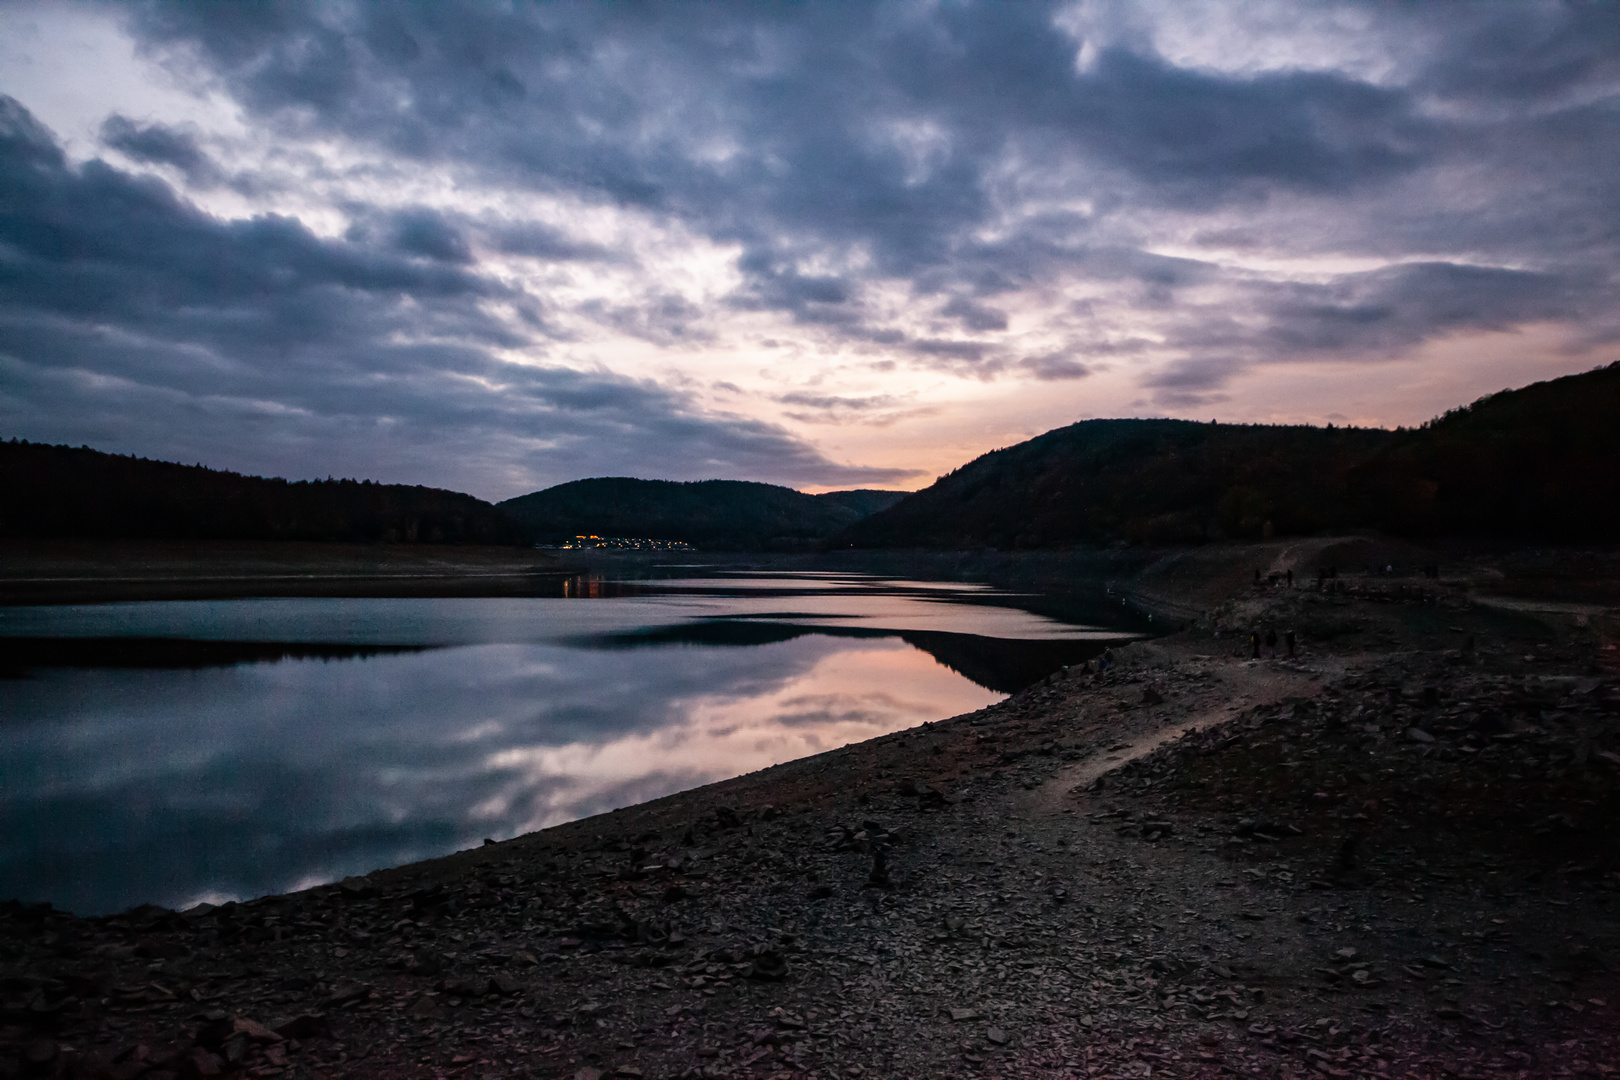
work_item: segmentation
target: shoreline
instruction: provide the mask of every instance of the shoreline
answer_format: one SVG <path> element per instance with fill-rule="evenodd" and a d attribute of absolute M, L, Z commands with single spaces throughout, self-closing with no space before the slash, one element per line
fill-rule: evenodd
<path fill-rule="evenodd" d="M 1564 588 L 1514 611 L 1473 602 L 1471 581 L 1394 574 L 1346 575 L 1343 593 L 1252 587 L 1250 565 L 1307 567 L 1332 541 L 1171 553 L 1116 586 L 1185 603 L 1215 625 L 1120 648 L 1114 672 L 1049 679 L 988 708 L 482 848 L 297 893 L 178 914 L 150 908 L 93 920 L 13 904 L 0 906 L 0 977 L 5 985 L 0 1074 L 99 1076 L 930 1076 L 1602 1076 L 1620 1056 L 1620 853 L 1606 823 L 1620 804 L 1613 608 L 1569 610 Z M 1240 637 L 1250 625 L 1299 627 L 1300 658 L 1251 662 Z"/>
<path fill-rule="evenodd" d="M 470 545 L 374 545 L 302 542 L 118 540 L 10 540 L 0 541 L 0 608 L 9 606 L 260 597 L 497 597 L 536 595 L 556 590 L 558 579 L 580 572 L 580 567 L 535 549 Z"/>

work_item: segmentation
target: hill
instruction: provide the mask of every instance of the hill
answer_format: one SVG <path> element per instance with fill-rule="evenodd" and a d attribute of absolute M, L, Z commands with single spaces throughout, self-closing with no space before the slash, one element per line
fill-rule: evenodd
<path fill-rule="evenodd" d="M 1516 538 L 1567 541 L 1620 539 L 1620 362 L 1587 372 L 1498 393 L 1451 411 L 1416 430 L 1403 433 L 1349 473 L 1347 487 L 1363 524 L 1405 536 L 1490 535 Z"/>
<path fill-rule="evenodd" d="M 1393 437 L 1381 430 L 1231 425 L 1174 420 L 1097 420 L 1081 422 L 985 455 L 941 478 L 933 485 L 847 529 L 839 542 L 858 547 L 970 547 L 1031 548 L 1119 540 L 1168 543 L 1263 535 L 1268 524 L 1278 533 L 1305 533 L 1352 524 L 1344 496 L 1347 471 Z"/>
<path fill-rule="evenodd" d="M 1620 364 L 1493 395 L 1409 431 L 1202 423 L 1174 420 L 1098 420 L 1081 422 L 980 457 L 904 500 L 855 524 L 835 540 L 839 546 L 1032 548 L 1118 541 L 1176 543 L 1373 528 L 1404 535 L 1504 536 L 1525 539 L 1620 539 Z"/>
<path fill-rule="evenodd" d="M 420 486 L 388 485 L 352 480 L 290 481 L 110 454 L 94 450 L 12 440 L 0 443 L 0 537 L 46 537 L 421 542 L 521 544 L 522 530 L 492 505 L 465 494 Z"/>
<path fill-rule="evenodd" d="M 902 498 L 904 493 L 858 490 L 809 495 L 784 487 L 754 482 L 719 480 L 684 482 L 622 478 L 597 478 L 570 482 L 497 504 L 539 542 L 561 542 L 579 535 L 616 536 L 681 541 L 709 550 L 760 550 L 816 546 L 867 515 Z"/>

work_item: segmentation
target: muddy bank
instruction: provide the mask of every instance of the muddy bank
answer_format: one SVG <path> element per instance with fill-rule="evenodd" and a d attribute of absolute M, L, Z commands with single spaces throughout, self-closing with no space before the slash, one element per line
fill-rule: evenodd
<path fill-rule="evenodd" d="M 1342 589 L 1253 585 L 1251 572 L 1208 592 L 1140 580 L 1203 613 L 1200 628 L 1119 651 L 1108 673 L 1063 672 L 993 707 L 538 834 L 283 897 L 176 913 L 149 908 L 94 921 L 14 904 L 0 913 L 0 1075 L 170 1076 L 1182 1076 L 1611 1076 L 1620 1057 L 1620 857 L 1612 824 L 1620 801 L 1620 684 L 1604 620 L 1478 605 L 1470 581 L 1341 567 Z M 1247 633 L 1294 629 L 1298 655 L 1252 661 Z M 1271 548 L 1226 552 L 1228 575 L 1253 565 Z"/>

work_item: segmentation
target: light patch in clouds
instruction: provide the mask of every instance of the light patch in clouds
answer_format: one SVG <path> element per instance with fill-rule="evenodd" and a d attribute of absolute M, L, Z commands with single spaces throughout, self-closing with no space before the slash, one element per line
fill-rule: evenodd
<path fill-rule="evenodd" d="M 1355 416 L 1402 423 L 1430 388 L 1474 386 L 1473 368 L 1521 372 L 1510 383 L 1593 366 L 1620 335 L 1611 301 L 1620 254 L 1620 20 L 1603 5 L 1087 3 L 1063 5 L 547 6 L 294 6 L 13 4 L 0 9 L 0 91 L 8 95 L 0 317 L 6 328 L 0 422 L 17 434 L 298 475 L 346 473 L 443 483 L 495 497 L 585 475 L 735 476 L 807 485 L 917 483 L 990 447 L 1085 416 L 1166 413 L 1237 420 L 1318 415 L 1322 371 Z M 1501 339 L 1525 349 L 1490 365 L 1449 343 Z"/>

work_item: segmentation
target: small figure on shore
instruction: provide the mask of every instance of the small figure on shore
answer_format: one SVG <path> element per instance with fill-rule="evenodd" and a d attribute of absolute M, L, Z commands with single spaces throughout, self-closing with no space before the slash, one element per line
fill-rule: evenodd
<path fill-rule="evenodd" d="M 1261 644 L 1261 639 L 1258 631 L 1251 631 L 1250 637 L 1251 651 L 1252 653 L 1251 658 L 1256 660 L 1261 659 L 1261 654 L 1260 650 Z"/>
<path fill-rule="evenodd" d="M 1269 659 L 1276 659 L 1277 653 L 1278 636 L 1274 628 L 1267 630 L 1265 640 Z"/>
<path fill-rule="evenodd" d="M 1288 588 L 1291 589 L 1294 587 L 1294 573 L 1291 567 L 1286 572 L 1286 583 Z"/>
<path fill-rule="evenodd" d="M 1254 585 L 1257 586 L 1261 585 L 1262 579 L 1261 570 L 1257 567 L 1254 570 Z"/>
<path fill-rule="evenodd" d="M 1295 658 L 1296 654 L 1296 634 L 1293 629 L 1289 629 L 1285 634 L 1284 638 L 1285 642 L 1287 657 L 1291 659 Z"/>

